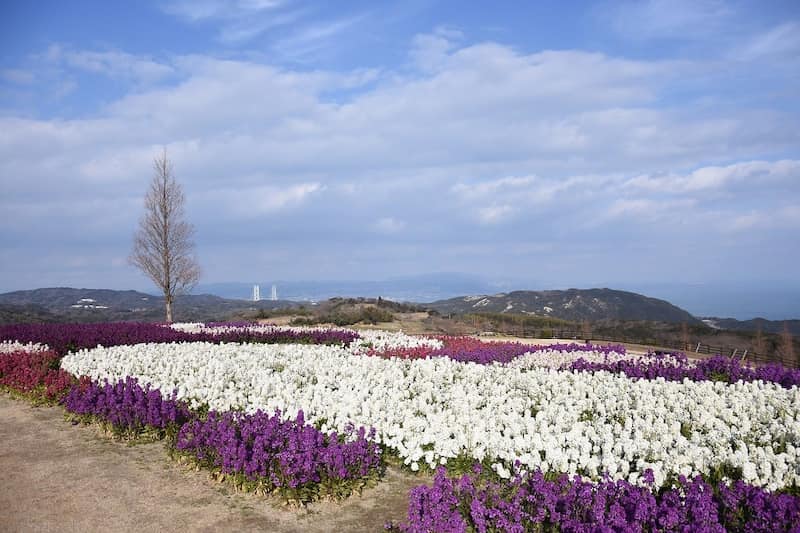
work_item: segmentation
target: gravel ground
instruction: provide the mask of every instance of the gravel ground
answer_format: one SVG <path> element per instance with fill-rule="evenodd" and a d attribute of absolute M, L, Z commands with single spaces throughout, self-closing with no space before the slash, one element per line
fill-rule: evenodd
<path fill-rule="evenodd" d="M 94 427 L 74 426 L 65 420 L 61 408 L 37 408 L 0 392 L 0 531 L 16 532 L 51 531 L 195 531 L 343 532 L 381 531 L 386 520 L 399 520 L 405 517 L 408 489 L 430 480 L 391 468 L 377 486 L 340 503 L 326 502 L 313 504 L 303 509 L 288 508 L 271 498 L 235 492 L 228 485 L 212 481 L 206 472 L 188 469 L 170 460 L 162 443 L 129 445 L 110 439 Z"/>

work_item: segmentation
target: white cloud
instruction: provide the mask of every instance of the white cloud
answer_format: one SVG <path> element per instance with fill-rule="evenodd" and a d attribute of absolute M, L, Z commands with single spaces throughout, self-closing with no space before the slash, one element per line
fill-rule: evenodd
<path fill-rule="evenodd" d="M 488 195 L 494 194 L 499 191 L 524 189 L 529 187 L 535 182 L 536 178 L 532 176 L 514 177 L 512 176 L 488 181 L 470 184 L 458 183 L 452 187 L 452 191 L 467 198 L 482 198 Z"/>
<path fill-rule="evenodd" d="M 378 233 L 389 234 L 394 234 L 403 230 L 406 226 L 406 222 L 392 217 L 382 217 L 376 221 L 373 227 Z"/>
<path fill-rule="evenodd" d="M 477 209 L 478 220 L 484 224 L 497 224 L 507 219 L 515 213 L 516 209 L 509 205 L 493 205 L 485 207 Z"/>
<path fill-rule="evenodd" d="M 736 216 L 731 219 L 729 225 L 723 229 L 731 231 L 737 231 L 748 230 L 763 224 L 766 219 L 761 213 L 755 212 L 751 212 L 746 214 Z"/>
<path fill-rule="evenodd" d="M 723 232 L 737 233 L 741 233 L 753 230 L 760 230 L 761 232 L 779 230 L 788 230 L 796 233 L 797 228 L 800 227 L 800 205 L 786 205 L 788 206 L 778 207 L 770 212 L 766 212 L 757 210 L 751 210 L 744 214 L 736 213 L 721 219 L 718 225 Z"/>
<path fill-rule="evenodd" d="M 227 212 L 236 217 L 247 218 L 256 218 L 297 207 L 304 203 L 311 196 L 324 190 L 323 186 L 318 183 L 301 183 L 287 187 L 267 186 L 256 186 L 239 189 L 219 189 L 198 193 L 196 202 L 206 209 L 218 210 L 218 214 L 222 216 Z"/>
<path fill-rule="evenodd" d="M 366 18 L 364 14 L 350 17 L 320 22 L 311 23 L 297 30 L 287 37 L 281 38 L 273 44 L 272 49 L 286 59 L 293 61 L 303 61 L 325 49 L 329 49 L 337 44 L 337 40 L 343 38 L 341 36 Z"/>
<path fill-rule="evenodd" d="M 401 78 L 367 69 L 347 73 L 299 72 L 241 60 L 222 60 L 200 56 L 179 56 L 168 61 L 177 76 L 172 83 L 137 91 L 112 102 L 97 119 L 27 122 L 18 126 L 7 124 L 15 134 L 8 142 L 36 150 L 28 141 L 69 143 L 93 154 L 80 162 L 98 158 L 92 150 L 145 150 L 165 144 L 184 147 L 187 169 L 210 175 L 233 165 L 249 174 L 263 168 L 304 176 L 310 172 L 339 176 L 356 185 L 376 173 L 418 174 L 424 169 L 439 169 L 446 186 L 461 196 L 486 194 L 521 193 L 547 201 L 566 188 L 579 186 L 565 181 L 568 176 L 633 172 L 652 169 L 642 187 L 697 188 L 707 176 L 691 176 L 685 185 L 669 176 L 665 185 L 659 182 L 658 170 L 696 165 L 703 159 L 732 159 L 743 153 L 762 152 L 767 144 L 789 146 L 798 140 L 797 120 L 790 115 L 688 116 L 645 103 L 657 97 L 658 87 L 669 80 L 676 67 L 668 63 L 632 61 L 575 51 L 524 55 L 497 44 L 460 47 L 449 52 L 443 70 Z M 323 93 L 330 87 L 357 88 L 343 103 L 327 103 Z M 99 58 L 91 53 L 75 52 L 86 61 Z M 126 58 L 128 64 L 146 63 L 146 58 Z M 534 174 L 549 177 L 533 186 Z M 485 177 L 512 176 L 488 181 Z"/>
<path fill-rule="evenodd" d="M 723 0 L 648 0 L 644 1 L 614 2 L 610 9 L 613 25 L 618 32 L 626 36 L 637 39 L 664 38 L 692 40 L 707 38 L 715 33 L 735 14 L 732 8 Z"/>
<path fill-rule="evenodd" d="M 800 51 L 800 22 L 790 21 L 779 25 L 750 39 L 743 48 L 739 49 L 735 55 L 736 59 L 748 61 L 757 60 L 787 58 L 796 62 Z"/>
<path fill-rule="evenodd" d="M 164 11 L 192 23 L 211 22 L 218 26 L 218 41 L 231 46 L 241 45 L 258 37 L 264 37 L 269 43 L 270 49 L 285 60 L 302 61 L 336 45 L 343 33 L 365 18 L 364 14 L 329 20 L 323 20 L 314 17 L 319 8 L 312 5 L 305 6 L 301 3 L 276 0 L 175 0 L 164 5 Z"/>
<path fill-rule="evenodd" d="M 436 71 L 446 63 L 450 53 L 456 47 L 456 43 L 463 38 L 463 34 L 459 31 L 451 28 L 443 27 L 439 27 L 432 33 L 416 35 L 413 40 L 411 54 L 412 59 L 415 65 L 419 68 L 426 71 Z"/>
<path fill-rule="evenodd" d="M 5 80 L 16 84 L 25 85 L 32 84 L 35 80 L 35 74 L 30 71 L 22 69 L 3 69 L 0 73 L 0 77 Z"/>
<path fill-rule="evenodd" d="M 111 77 L 125 77 L 141 82 L 154 82 L 166 77 L 174 72 L 171 66 L 148 59 L 117 51 L 98 52 L 88 51 L 66 51 L 63 56 L 67 63 L 74 67 L 84 70 L 107 75 Z"/>
<path fill-rule="evenodd" d="M 607 213 L 610 217 L 616 217 L 632 215 L 639 215 L 646 214 L 652 211 L 657 205 L 653 200 L 645 199 L 621 199 L 617 200 L 608 208 Z"/>
<path fill-rule="evenodd" d="M 49 47 L 46 53 L 41 56 L 49 62 L 86 72 L 104 75 L 113 78 L 124 79 L 139 83 L 152 83 L 163 79 L 174 73 L 173 66 L 158 62 L 148 57 L 134 55 L 116 50 L 99 51 L 83 50 L 76 50 L 55 44 Z"/>
<path fill-rule="evenodd" d="M 167 13 L 178 16 L 192 22 L 215 18 L 228 19 L 240 18 L 254 15 L 264 11 L 270 11 L 285 3 L 279 0 L 173 0 L 162 3 L 162 9 Z"/>
<path fill-rule="evenodd" d="M 295 10 L 281 13 L 274 13 L 267 17 L 253 17 L 249 16 L 239 18 L 229 21 L 222 26 L 219 32 L 219 38 L 223 43 L 230 44 L 238 44 L 252 39 L 270 30 L 291 24 L 299 20 L 306 14 L 306 10 Z"/>
<path fill-rule="evenodd" d="M 695 199 L 670 200 L 647 198 L 621 198 L 614 201 L 605 211 L 601 212 L 597 220 L 607 222 L 615 219 L 640 222 L 645 221 L 659 221 L 667 218 L 673 221 L 672 224 L 677 226 L 682 223 L 683 217 L 691 212 L 698 204 Z"/>
<path fill-rule="evenodd" d="M 531 227 L 541 231 L 539 246 L 548 246 L 552 227 L 564 241 L 580 242 L 599 219 L 610 242 L 615 232 L 657 229 L 667 238 L 666 220 L 713 220 L 713 207 L 695 199 L 700 193 L 723 192 L 728 221 L 751 212 L 777 214 L 798 194 L 800 122 L 796 113 L 775 107 L 764 97 L 759 107 L 674 105 L 673 88 L 681 89 L 684 62 L 634 60 L 578 50 L 525 53 L 497 43 L 459 44 L 458 36 L 434 35 L 451 43 L 439 49 L 435 68 L 363 69 L 341 72 L 299 70 L 240 59 L 222 59 L 199 55 L 170 57 L 162 63 L 172 70 L 155 85 L 138 85 L 153 59 L 119 52 L 122 68 L 107 53 L 56 48 L 49 52 L 71 74 L 93 68 L 119 77 L 129 89 L 107 106 L 69 119 L 0 116 L 0 210 L 24 201 L 47 205 L 43 195 L 68 203 L 89 192 L 100 201 L 117 198 L 139 199 L 150 175 L 152 156 L 165 144 L 186 191 L 191 214 L 206 231 L 198 238 L 206 247 L 247 246 L 269 237 L 281 243 L 286 257 L 301 245 L 293 235 L 315 240 L 319 256 L 334 259 L 346 248 L 372 251 L 383 246 L 380 234 L 398 233 L 456 270 L 468 253 L 455 256 L 449 250 L 472 250 L 480 258 L 512 242 L 529 242 Z M 46 209 L 16 210 L 13 232 L 5 221 L 2 232 L 6 240 L 46 241 L 45 222 L 58 225 L 63 244 L 80 240 L 83 221 L 64 211 L 49 219 Z M 132 229 L 120 223 L 117 240 L 125 245 Z M 764 227 L 741 220 L 742 234 Z M 707 224 L 708 232 L 722 232 L 722 224 Z M 330 99 L 327 93 L 344 88 L 345 95 Z M 278 214 L 286 224 L 269 224 Z"/>
<path fill-rule="evenodd" d="M 768 185 L 778 181 L 797 180 L 800 175 L 800 160 L 780 160 L 775 162 L 765 161 L 753 161 L 736 163 L 726 166 L 712 166 L 699 168 L 688 174 L 672 174 L 656 176 L 650 175 L 643 175 L 635 177 L 626 183 L 629 188 L 665 193 L 684 193 L 720 189 L 735 183 L 745 182 L 751 186 Z"/>

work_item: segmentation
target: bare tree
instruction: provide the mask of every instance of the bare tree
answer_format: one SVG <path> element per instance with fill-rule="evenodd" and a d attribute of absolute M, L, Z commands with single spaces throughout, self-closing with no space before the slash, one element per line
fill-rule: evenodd
<path fill-rule="evenodd" d="M 690 341 L 690 335 L 687 322 L 683 322 L 681 326 L 681 336 L 682 350 L 686 351 L 689 349 Z"/>
<path fill-rule="evenodd" d="M 788 326 L 788 322 L 784 322 L 783 332 L 781 334 L 781 350 L 784 363 L 796 364 L 800 361 L 795 361 L 793 338 Z"/>
<path fill-rule="evenodd" d="M 759 355 L 766 356 L 767 351 L 766 344 L 763 333 L 761 325 L 759 325 L 756 334 L 753 345 L 754 352 Z"/>
<path fill-rule="evenodd" d="M 139 227 L 134 237 L 133 249 L 129 258 L 130 263 L 137 267 L 145 274 L 163 291 L 166 309 L 166 322 L 173 322 L 172 305 L 176 296 L 187 292 L 198 282 L 200 275 L 200 269 L 194 254 L 194 244 L 192 240 L 195 228 L 184 219 L 184 196 L 181 186 L 175 181 L 171 164 L 165 150 L 153 160 L 154 174 L 145 198 L 145 211 L 139 222 Z"/>
<path fill-rule="evenodd" d="M 587 343 L 589 343 L 592 337 L 592 329 L 591 324 L 589 320 L 584 320 L 582 323 L 582 335 Z"/>

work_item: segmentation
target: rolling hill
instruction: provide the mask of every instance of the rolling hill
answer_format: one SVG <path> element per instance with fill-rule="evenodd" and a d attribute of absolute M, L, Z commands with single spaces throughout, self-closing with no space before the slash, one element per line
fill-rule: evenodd
<path fill-rule="evenodd" d="M 516 291 L 492 295 L 464 296 L 437 301 L 427 304 L 415 304 L 418 308 L 436 311 L 442 315 L 461 315 L 473 313 L 493 313 L 547 317 L 571 321 L 641 321 L 671 323 L 686 323 L 718 330 L 755 331 L 760 328 L 765 333 L 779 334 L 786 324 L 792 334 L 800 336 L 800 320 L 776 321 L 757 319 L 744 321 L 728 318 L 702 317 L 702 321 L 684 310 L 666 301 L 631 292 L 603 288 L 536 291 Z M 163 321 L 164 317 L 163 297 L 131 290 L 85 289 L 60 287 L 17 291 L 0 294 L 0 323 L 33 322 Z M 180 321 L 221 321 L 255 315 L 259 311 L 296 307 L 309 302 L 231 299 L 207 294 L 179 296 L 175 304 L 175 318 Z M 342 304 L 342 298 L 332 298 L 314 307 L 320 311 Z"/>
<path fill-rule="evenodd" d="M 164 298 L 132 290 L 123 291 L 104 289 L 84 289 L 60 287 L 18 291 L 0 294 L 0 323 L 23 322 L 87 322 L 110 321 L 160 321 L 164 319 Z M 174 310 L 176 319 L 182 321 L 196 321 L 225 320 L 243 312 L 292 306 L 294 302 L 264 300 L 257 302 L 223 298 L 211 295 L 186 295 L 175 298 Z"/>
<path fill-rule="evenodd" d="M 550 317 L 573 321 L 622 320 L 643 320 L 647 321 L 696 323 L 700 321 L 688 312 L 665 301 L 626 291 L 603 288 L 601 289 L 579 289 L 536 291 L 516 291 L 492 295 L 468 296 L 437 301 L 426 305 L 427 308 L 435 310 L 442 314 L 493 313 L 502 313 L 525 314 Z"/>

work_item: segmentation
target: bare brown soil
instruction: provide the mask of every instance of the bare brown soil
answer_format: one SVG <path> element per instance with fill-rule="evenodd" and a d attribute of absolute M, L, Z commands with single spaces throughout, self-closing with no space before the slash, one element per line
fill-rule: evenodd
<path fill-rule="evenodd" d="M 302 509 L 283 507 L 276 499 L 233 491 L 230 485 L 212 481 L 206 472 L 188 469 L 169 459 L 163 443 L 129 444 L 112 440 L 94 427 L 75 426 L 64 420 L 62 409 L 49 407 L 37 408 L 0 392 L 0 532 L 64 531 L 264 531 L 280 533 L 291 532 L 380 532 L 386 520 L 402 520 L 406 515 L 408 489 L 430 480 L 391 468 L 378 485 L 342 502 L 319 502 Z"/>

